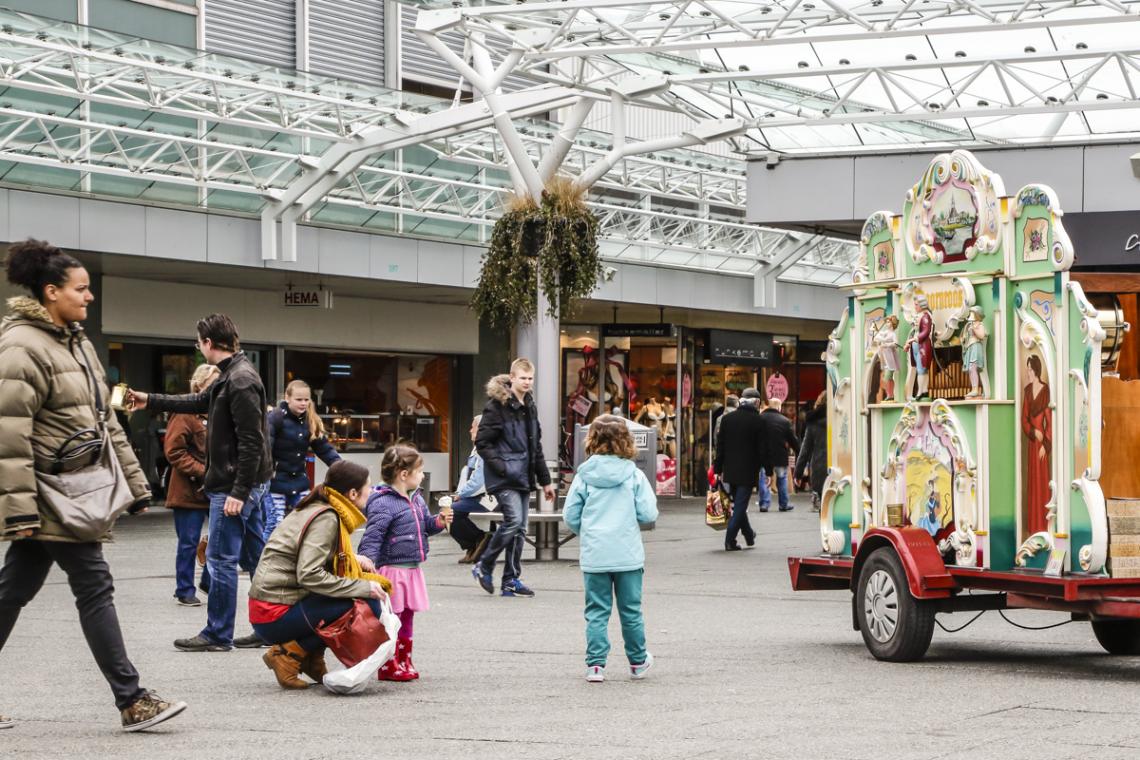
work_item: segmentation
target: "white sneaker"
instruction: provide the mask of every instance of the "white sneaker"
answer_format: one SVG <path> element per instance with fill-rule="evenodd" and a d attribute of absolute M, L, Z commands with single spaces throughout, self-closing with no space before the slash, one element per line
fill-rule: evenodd
<path fill-rule="evenodd" d="M 605 670 L 604 666 L 592 665 L 594 666 L 587 666 L 586 673 L 586 680 L 591 683 L 600 683 L 605 681 Z"/>
<path fill-rule="evenodd" d="M 630 674 L 632 679 L 637 680 L 645 679 L 648 670 L 652 667 L 654 660 L 653 655 L 647 651 L 644 663 L 630 665 Z"/>
<path fill-rule="evenodd" d="M 9 729 L 14 727 L 14 721 L 11 719 L 0 714 L 0 729 Z"/>

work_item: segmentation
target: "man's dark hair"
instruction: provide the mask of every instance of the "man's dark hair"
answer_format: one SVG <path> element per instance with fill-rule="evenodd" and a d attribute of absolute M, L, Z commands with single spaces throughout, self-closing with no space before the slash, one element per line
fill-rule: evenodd
<path fill-rule="evenodd" d="M 199 340 L 210 340 L 214 348 L 225 351 L 236 352 L 240 347 L 237 329 L 231 318 L 224 314 L 215 313 L 199 320 L 196 327 Z"/>

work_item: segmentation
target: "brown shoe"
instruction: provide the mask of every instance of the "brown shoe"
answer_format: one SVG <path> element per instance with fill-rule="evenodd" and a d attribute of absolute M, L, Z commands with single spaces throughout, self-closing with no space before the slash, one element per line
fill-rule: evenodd
<path fill-rule="evenodd" d="M 168 703 L 153 692 L 147 690 L 145 694 L 121 712 L 123 730 L 127 732 L 135 732 L 148 729 L 181 713 L 187 706 L 185 702 Z"/>
<path fill-rule="evenodd" d="M 323 678 L 328 673 L 325 661 L 325 648 L 321 647 L 308 653 L 300 666 L 301 672 L 318 684 L 323 683 Z"/>
<path fill-rule="evenodd" d="M 207 536 L 200 539 L 196 552 L 198 565 L 204 567 L 206 564 L 206 552 L 208 544 L 208 536 Z"/>
<path fill-rule="evenodd" d="M 275 645 L 263 655 L 263 660 L 268 668 L 273 671 L 280 686 L 285 689 L 307 689 L 310 684 L 298 678 L 302 664 L 305 660 L 308 653 L 299 646 L 295 640 L 284 644 Z"/>

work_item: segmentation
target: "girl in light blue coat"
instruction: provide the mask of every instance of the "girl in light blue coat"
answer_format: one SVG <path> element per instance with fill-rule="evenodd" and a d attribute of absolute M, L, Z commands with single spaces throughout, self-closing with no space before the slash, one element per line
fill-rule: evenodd
<path fill-rule="evenodd" d="M 631 678 L 643 679 L 654 660 L 646 648 L 641 606 L 644 560 L 644 552 L 639 524 L 654 522 L 658 515 L 654 488 L 633 462 L 637 450 L 624 419 L 613 415 L 601 415 L 590 425 L 584 448 L 588 458 L 578 469 L 565 501 L 563 520 L 580 538 L 580 564 L 584 578 L 585 598 L 587 682 L 603 682 L 610 645 L 607 630 L 612 607 L 616 601 Z"/>

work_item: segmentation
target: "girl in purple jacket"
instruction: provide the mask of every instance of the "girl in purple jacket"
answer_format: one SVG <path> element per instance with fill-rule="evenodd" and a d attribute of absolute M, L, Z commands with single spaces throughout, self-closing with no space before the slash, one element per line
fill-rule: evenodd
<path fill-rule="evenodd" d="M 419 489 L 423 476 L 423 458 L 413 446 L 398 443 L 386 450 L 381 463 L 381 473 L 384 483 L 375 490 L 366 505 L 367 522 L 358 553 L 369 558 L 381 573 L 393 583 L 390 598 L 393 612 L 400 616 L 401 623 L 395 656 L 382 667 L 378 674 L 380 680 L 409 681 L 420 677 L 411 661 L 414 612 L 429 610 L 428 593 L 420 564 L 425 561 L 429 549 L 428 537 L 444 530 L 451 522 L 450 510 L 442 510 L 438 516 L 431 515 Z"/>

